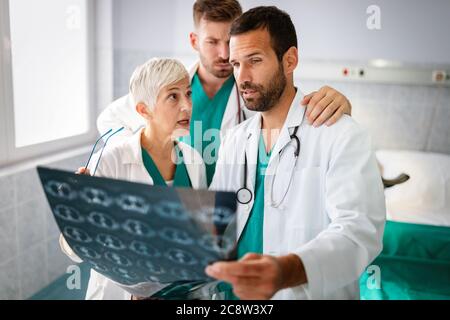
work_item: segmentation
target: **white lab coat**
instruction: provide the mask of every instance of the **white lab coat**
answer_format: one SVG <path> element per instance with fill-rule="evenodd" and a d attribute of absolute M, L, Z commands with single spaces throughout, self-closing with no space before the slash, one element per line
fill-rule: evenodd
<path fill-rule="evenodd" d="M 100 115 L 97 120 L 97 127 L 101 135 L 111 129 L 125 128 L 123 130 L 112 138 L 111 142 L 116 143 L 129 136 L 145 125 L 145 121 L 136 111 L 132 97 L 128 94 L 115 101 L 106 108 Z M 239 113 L 241 113 L 241 122 L 243 118 L 241 112 L 245 112 L 245 118 L 247 119 L 255 113 L 247 110 L 235 85 L 230 94 L 227 106 L 222 120 L 221 129 L 225 131 L 235 126 L 239 123 Z M 198 69 L 199 64 L 198 62 L 189 68 L 189 73 L 191 82 Z"/>
<path fill-rule="evenodd" d="M 385 220 L 385 205 L 383 188 L 369 137 L 350 117 L 345 116 L 331 127 L 323 126 L 315 128 L 303 121 L 297 135 L 301 141 L 301 150 L 291 184 L 284 201 L 279 208 L 270 207 L 270 186 L 273 180 L 273 172 L 277 167 L 279 151 L 290 142 L 290 135 L 301 122 L 305 109 L 299 106 L 303 95 L 298 91 L 276 144 L 273 149 L 266 173 L 264 201 L 263 253 L 278 256 L 293 253 L 300 257 L 305 267 L 308 283 L 300 286 L 279 291 L 273 299 L 359 299 L 358 279 L 365 269 L 381 251 Z M 248 185 L 253 193 L 255 183 L 256 167 L 262 114 L 258 114 L 231 130 L 222 141 L 211 189 L 237 192 L 244 184 L 244 151 L 248 154 Z M 280 161 L 273 190 L 274 200 L 279 200 L 291 175 L 291 166 L 293 162 L 293 141 L 285 151 L 284 157 Z M 247 205 L 238 204 L 238 236 L 241 235 L 253 205 L 253 201 Z"/>
<path fill-rule="evenodd" d="M 137 133 L 115 145 L 105 149 L 97 170 L 96 176 L 148 184 L 152 185 L 153 181 L 151 177 L 144 166 L 141 151 L 141 129 Z M 110 280 L 92 269 L 86 296 L 86 300 L 92 300 L 103 299 L 112 300 L 131 299 L 131 294 L 124 289 L 133 290 L 137 296 L 144 292 L 149 295 L 162 289 L 165 285 L 151 283 L 130 287 L 124 286 L 122 288 L 116 283 Z M 178 145 L 182 152 L 188 174 L 194 189 L 207 189 L 205 165 L 199 153 L 188 145 L 179 141 Z M 62 251 L 74 261 L 80 263 L 81 259 L 73 252 L 63 237 L 61 235 L 60 240 L 60 244 Z M 91 173 L 97 162 L 97 157 L 93 157 Z"/>

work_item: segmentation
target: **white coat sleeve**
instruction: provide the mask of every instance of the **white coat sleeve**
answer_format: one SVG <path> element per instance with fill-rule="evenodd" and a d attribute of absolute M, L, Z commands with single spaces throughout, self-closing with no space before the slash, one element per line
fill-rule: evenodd
<path fill-rule="evenodd" d="M 328 227 L 315 238 L 306 244 L 298 248 L 294 253 L 298 255 L 302 261 L 306 270 L 307 284 L 292 289 L 305 291 L 310 299 L 322 299 L 334 291 L 353 282 L 357 281 L 367 266 L 375 259 L 382 249 L 382 238 L 384 230 L 386 213 L 383 188 L 381 178 L 371 146 L 370 138 L 365 131 L 355 126 L 338 136 L 333 145 L 326 174 L 325 193 L 325 200 L 326 210 L 331 222 Z"/>
<path fill-rule="evenodd" d="M 82 261 L 82 259 L 78 257 L 75 253 L 70 247 L 62 234 L 60 234 L 59 240 L 59 244 L 61 249 L 63 253 L 67 255 L 70 259 L 76 263 L 81 263 Z"/>

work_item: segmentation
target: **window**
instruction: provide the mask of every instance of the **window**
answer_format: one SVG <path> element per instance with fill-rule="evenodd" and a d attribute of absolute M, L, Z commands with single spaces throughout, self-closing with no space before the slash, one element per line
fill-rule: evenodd
<path fill-rule="evenodd" d="M 0 94 L 3 98 L 0 102 L 1 122 L 0 139 L 2 146 L 0 157 L 0 164 L 9 164 L 19 160 L 44 155 L 50 152 L 62 151 L 90 142 L 96 133 L 94 122 L 95 112 L 92 86 L 95 85 L 93 67 L 93 32 L 92 24 L 93 8 L 92 1 L 86 0 L 0 0 L 0 8 L 2 23 L 0 30 L 4 41 L 2 51 L 2 84 Z"/>

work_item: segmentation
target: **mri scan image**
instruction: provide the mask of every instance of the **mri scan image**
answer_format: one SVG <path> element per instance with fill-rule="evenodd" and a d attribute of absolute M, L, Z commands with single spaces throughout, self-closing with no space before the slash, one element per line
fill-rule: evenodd
<path fill-rule="evenodd" d="M 204 272 L 205 267 L 214 261 L 229 260 L 235 250 L 236 239 L 235 216 L 236 206 L 234 193 L 204 191 L 166 187 L 159 187 L 123 181 L 80 175 L 62 171 L 43 168 L 37 168 L 42 185 L 56 222 L 68 244 L 79 257 L 93 269 L 117 283 L 126 286 L 140 285 L 147 283 L 169 284 L 179 282 L 209 282 L 213 281 Z"/>

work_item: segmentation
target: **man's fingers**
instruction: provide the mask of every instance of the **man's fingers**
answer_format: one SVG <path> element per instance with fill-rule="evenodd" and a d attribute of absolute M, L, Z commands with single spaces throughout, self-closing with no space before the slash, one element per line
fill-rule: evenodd
<path fill-rule="evenodd" d="M 306 112 L 306 116 L 309 117 L 309 116 L 317 103 L 325 97 L 325 93 L 319 91 L 314 93 L 308 104 Z"/>
<path fill-rule="evenodd" d="M 256 291 L 257 287 L 261 286 L 262 279 L 259 277 L 235 277 L 234 282 L 235 286 L 241 290 L 248 291 Z"/>
<path fill-rule="evenodd" d="M 313 125 L 314 127 L 318 127 L 320 126 L 332 117 L 336 111 L 339 107 L 339 103 L 336 101 L 332 101 L 322 112 L 319 116 L 314 122 Z"/>
<path fill-rule="evenodd" d="M 76 172 L 76 174 L 86 175 L 90 175 L 90 173 L 89 169 L 88 169 L 84 167 L 80 167 Z"/>
<path fill-rule="evenodd" d="M 205 271 L 209 275 L 215 278 L 227 276 L 225 277 L 256 276 L 261 276 L 264 269 L 264 265 L 262 265 L 259 261 L 251 260 L 249 261 L 227 262 L 219 262 L 207 267 Z"/>
<path fill-rule="evenodd" d="M 344 113 L 343 113 L 342 109 L 338 109 L 333 115 L 326 123 L 327 126 L 330 126 L 334 124 L 342 117 Z"/>
<path fill-rule="evenodd" d="M 329 96 L 326 96 L 324 97 L 314 105 L 313 109 L 310 114 L 308 118 L 310 124 L 313 124 L 314 122 L 326 108 L 333 100 L 333 97 Z"/>
<path fill-rule="evenodd" d="M 254 291 L 255 290 L 249 289 L 251 290 L 233 290 L 233 293 L 241 300 L 265 300 L 269 299 L 269 298 Z"/>
<path fill-rule="evenodd" d="M 257 260 L 261 259 L 262 256 L 258 254 L 252 253 L 247 253 L 244 257 L 239 260 L 242 261 Z"/>
<path fill-rule="evenodd" d="M 305 96 L 304 97 L 302 101 L 301 100 L 301 105 L 305 106 L 306 105 L 310 102 L 311 98 L 318 92 L 315 91 Z"/>

